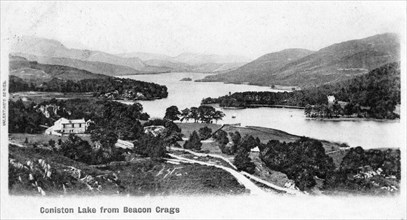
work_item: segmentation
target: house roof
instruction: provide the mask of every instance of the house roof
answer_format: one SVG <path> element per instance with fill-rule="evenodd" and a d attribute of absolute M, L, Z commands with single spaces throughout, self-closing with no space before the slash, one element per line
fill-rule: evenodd
<path fill-rule="evenodd" d="M 85 121 L 84 119 L 74 119 L 70 120 L 65 118 L 61 118 L 61 124 L 72 124 L 76 123 L 74 124 L 81 123 L 81 124 L 86 122 Z"/>

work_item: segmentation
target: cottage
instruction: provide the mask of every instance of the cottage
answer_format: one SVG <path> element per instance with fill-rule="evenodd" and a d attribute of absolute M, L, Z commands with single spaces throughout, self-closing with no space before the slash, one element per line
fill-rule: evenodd
<path fill-rule="evenodd" d="M 330 106 L 334 104 L 335 100 L 335 96 L 327 96 L 328 102 L 328 106 Z"/>
<path fill-rule="evenodd" d="M 148 126 L 144 127 L 144 133 L 146 134 L 150 134 L 156 137 L 157 136 L 163 133 L 165 129 L 165 127 L 163 126 L 157 126 L 151 125 L 153 126 Z"/>
<path fill-rule="evenodd" d="M 52 134 L 56 135 L 69 134 L 73 133 L 76 134 L 85 133 L 91 122 L 91 120 L 86 121 L 83 119 L 76 119 L 70 120 L 65 118 L 61 118 L 55 122 L 54 121 L 54 125 L 46 130 L 46 134 Z"/>
<path fill-rule="evenodd" d="M 251 152 L 256 153 L 260 152 L 260 150 L 258 146 L 257 146 L 253 148 L 252 147 Z"/>

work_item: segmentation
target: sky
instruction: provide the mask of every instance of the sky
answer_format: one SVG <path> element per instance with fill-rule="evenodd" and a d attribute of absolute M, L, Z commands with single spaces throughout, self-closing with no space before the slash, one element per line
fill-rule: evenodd
<path fill-rule="evenodd" d="M 332 44 L 354 39 L 358 39 L 386 32 L 393 32 L 404 36 L 406 20 L 406 1 L 391 2 L 387 1 L 359 2 L 354 1 L 344 2 L 328 2 L 324 1 L 310 2 L 288 1 L 284 2 L 274 1 L 265 2 L 261 1 L 242 2 L 234 1 L 224 2 L 220 1 L 202 2 L 197 1 L 189 2 L 112 2 L 108 1 L 72 2 L 2 2 L 1 12 L 2 34 L 6 33 L 8 37 L 25 35 L 43 37 L 60 41 L 65 45 L 72 48 L 100 50 L 111 53 L 146 52 L 164 54 L 174 56 L 186 52 L 206 54 L 242 55 L 252 59 L 268 53 L 290 48 L 301 48 L 317 50 Z"/>

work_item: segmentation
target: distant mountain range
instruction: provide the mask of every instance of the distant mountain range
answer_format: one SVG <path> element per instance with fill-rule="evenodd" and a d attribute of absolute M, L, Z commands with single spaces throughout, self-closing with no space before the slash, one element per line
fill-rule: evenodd
<path fill-rule="evenodd" d="M 96 73 L 115 76 L 116 75 L 147 74 L 173 72 L 196 72 L 196 71 L 213 73 L 219 69 L 223 71 L 226 67 L 231 67 L 226 70 L 232 70 L 244 64 L 243 60 L 249 61 L 247 58 L 235 56 L 206 55 L 196 54 L 184 54 L 174 57 L 159 54 L 141 53 L 132 53 L 115 55 L 99 51 L 74 49 L 67 48 L 60 42 L 53 40 L 34 37 L 24 36 L 16 39 L 11 46 L 11 54 L 14 55 L 24 57 L 32 61 L 37 61 L 41 63 L 68 66 L 85 70 Z M 207 69 L 203 68 L 207 65 Z"/>
<path fill-rule="evenodd" d="M 170 62 L 187 64 L 192 66 L 194 65 L 198 65 L 210 63 L 216 63 L 220 64 L 227 63 L 246 63 L 250 61 L 250 59 L 246 57 L 233 55 L 225 55 L 207 54 L 187 53 L 183 53 L 177 56 L 172 57 L 167 55 L 150 53 L 138 52 L 133 53 L 129 53 L 119 54 L 117 55 L 122 57 L 127 58 L 137 57 L 143 61 L 154 60 L 161 60 Z"/>
<path fill-rule="evenodd" d="M 303 49 L 289 49 L 264 55 L 253 61 L 234 70 L 221 74 L 207 76 L 203 81 L 218 81 L 230 83 L 246 83 L 271 86 L 273 85 L 296 86 L 303 88 L 311 87 L 341 81 L 365 74 L 371 70 L 391 62 L 396 62 L 400 60 L 400 44 L 398 36 L 390 33 L 386 33 L 358 40 L 353 40 L 335 44 L 321 49 L 315 52 Z"/>

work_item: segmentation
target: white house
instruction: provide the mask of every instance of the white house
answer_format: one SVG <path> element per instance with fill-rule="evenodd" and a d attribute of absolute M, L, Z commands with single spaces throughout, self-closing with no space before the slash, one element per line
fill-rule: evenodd
<path fill-rule="evenodd" d="M 327 96 L 328 102 L 328 104 L 333 104 L 335 101 L 335 96 Z"/>
<path fill-rule="evenodd" d="M 92 121 L 90 120 L 86 121 L 83 119 L 75 119 L 71 120 L 64 118 L 60 118 L 59 120 L 55 121 L 53 126 L 49 127 L 45 132 L 47 133 L 45 134 L 52 134 L 57 135 L 68 134 L 75 133 L 73 134 L 85 133 L 85 132 L 89 126 Z"/>

